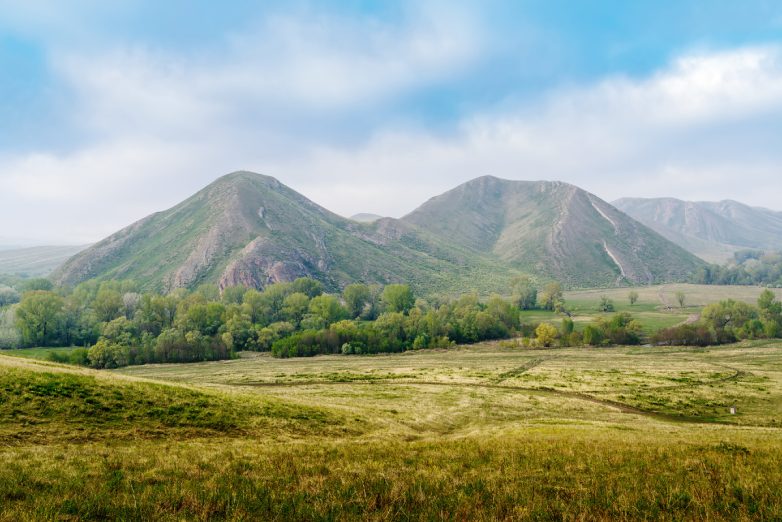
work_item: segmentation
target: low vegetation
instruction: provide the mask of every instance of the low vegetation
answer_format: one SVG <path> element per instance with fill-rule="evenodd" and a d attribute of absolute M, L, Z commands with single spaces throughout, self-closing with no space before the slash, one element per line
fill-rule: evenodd
<path fill-rule="evenodd" d="M 397 519 L 544 520 L 554 519 L 773 520 L 782 517 L 782 344 L 756 340 L 704 350 L 677 347 L 533 348 L 502 346 L 499 342 L 367 357 L 325 356 L 301 359 L 280 359 L 249 351 L 232 361 L 125 367 L 119 374 L 0 356 L 0 427 L 4 443 L 0 448 L 0 519 L 312 520 L 317 519 L 393 520 Z"/>

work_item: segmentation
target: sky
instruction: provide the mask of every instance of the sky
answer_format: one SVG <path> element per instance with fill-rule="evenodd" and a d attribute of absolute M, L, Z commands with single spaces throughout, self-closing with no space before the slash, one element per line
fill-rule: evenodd
<path fill-rule="evenodd" d="M 674 197 L 690 200 L 735 200 L 782 211 L 782 3 L 775 0 L 711 1 L 486 0 L 480 1 L 202 1 L 0 1 L 0 244 L 84 244 L 93 242 L 153 212 L 169 208 L 222 175 L 240 169 L 271 175 L 328 209 L 345 216 L 361 212 L 400 217 L 432 197 L 470 179 L 487 174 L 509 179 L 567 181 L 610 201 L 622 197 Z"/>

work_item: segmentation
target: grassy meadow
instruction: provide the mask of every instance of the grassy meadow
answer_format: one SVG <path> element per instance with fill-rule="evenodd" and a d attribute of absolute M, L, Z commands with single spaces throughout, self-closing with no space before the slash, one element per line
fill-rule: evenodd
<path fill-rule="evenodd" d="M 755 341 L 709 348 L 637 347 L 529 349 L 514 340 L 398 354 L 277 359 L 265 354 L 244 352 L 234 361 L 135 366 L 113 371 L 99 371 L 46 362 L 46 349 L 17 350 L 0 353 L 0 520 L 152 519 L 157 520 L 561 520 L 777 520 L 782 518 L 782 341 Z M 628 290 L 569 294 L 566 298 L 578 317 L 594 316 L 601 294 L 614 298 L 615 307 L 682 321 L 708 301 L 688 285 L 693 310 L 669 310 L 653 303 L 660 287 L 643 294 L 632 308 L 624 298 Z"/>

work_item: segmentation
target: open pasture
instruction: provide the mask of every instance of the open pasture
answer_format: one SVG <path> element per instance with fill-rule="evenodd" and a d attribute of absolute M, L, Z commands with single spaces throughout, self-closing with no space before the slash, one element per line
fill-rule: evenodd
<path fill-rule="evenodd" d="M 266 354 L 246 353 L 232 361 L 128 367 L 115 371 L 96 371 L 0 354 L 0 520 L 79 519 L 246 520 L 418 519 L 525 520 L 555 519 L 772 520 L 782 517 L 782 343 L 757 341 L 705 349 L 654 347 L 527 349 L 508 341 L 439 350 L 424 350 L 385 355 L 275 359 Z"/>

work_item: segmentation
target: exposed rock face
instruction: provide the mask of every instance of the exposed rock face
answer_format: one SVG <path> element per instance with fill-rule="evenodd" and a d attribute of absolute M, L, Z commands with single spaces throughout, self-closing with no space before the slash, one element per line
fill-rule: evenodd
<path fill-rule="evenodd" d="M 489 177 L 480 178 L 433 199 L 402 220 L 381 218 L 365 224 L 337 216 L 270 177 L 240 171 L 221 178 L 179 205 L 136 222 L 69 260 L 53 275 L 56 283 L 72 285 L 93 277 L 136 279 L 143 287 L 165 291 L 215 282 L 222 288 L 239 285 L 261 288 L 269 284 L 307 276 L 321 280 L 327 288 L 335 290 L 353 281 L 372 283 L 409 282 L 426 291 L 459 293 L 473 289 L 484 292 L 506 290 L 512 275 L 523 272 L 558 278 L 570 286 L 599 286 L 623 281 L 642 282 L 681 279 L 698 261 L 601 200 L 573 186 L 555 182 L 512 182 Z"/>

